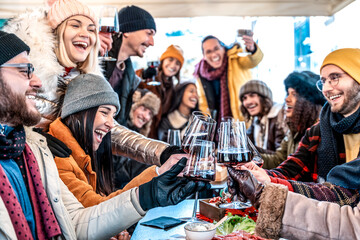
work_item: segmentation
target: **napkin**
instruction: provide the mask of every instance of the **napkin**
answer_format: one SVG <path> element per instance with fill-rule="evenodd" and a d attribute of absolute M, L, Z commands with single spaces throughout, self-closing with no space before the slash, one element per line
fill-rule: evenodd
<path fill-rule="evenodd" d="M 176 226 L 186 222 L 187 221 L 180 220 L 175 218 L 162 216 L 145 222 L 139 223 L 142 225 L 154 227 L 164 229 L 168 229 Z"/>

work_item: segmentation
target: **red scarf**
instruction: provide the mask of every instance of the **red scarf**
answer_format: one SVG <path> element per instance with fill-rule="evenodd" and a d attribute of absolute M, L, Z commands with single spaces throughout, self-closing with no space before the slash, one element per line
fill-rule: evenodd
<path fill-rule="evenodd" d="M 213 68 L 203 59 L 196 65 L 195 70 L 195 76 L 204 78 L 209 81 L 214 81 L 212 80 L 220 79 L 220 110 L 219 119 L 220 119 L 225 116 L 232 116 L 232 114 L 230 108 L 230 101 L 227 80 L 228 59 L 226 53 L 225 51 L 225 53 L 222 64 L 219 68 L 215 69 Z"/>

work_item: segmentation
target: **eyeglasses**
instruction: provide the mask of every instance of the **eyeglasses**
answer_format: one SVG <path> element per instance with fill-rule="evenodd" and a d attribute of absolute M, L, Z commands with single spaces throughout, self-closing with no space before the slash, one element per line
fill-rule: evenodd
<path fill-rule="evenodd" d="M 34 69 L 33 64 L 31 63 L 21 63 L 17 64 L 4 64 L 0 66 L 1 68 L 6 67 L 12 67 L 20 69 L 20 72 L 25 73 L 27 74 L 28 79 L 31 79 L 33 75 Z"/>
<path fill-rule="evenodd" d="M 316 82 L 316 85 L 319 91 L 322 91 L 325 84 L 327 82 L 333 87 L 337 86 L 338 83 L 340 78 L 344 75 L 346 75 L 346 73 L 332 73 L 326 78 L 322 77 L 321 79 Z"/>

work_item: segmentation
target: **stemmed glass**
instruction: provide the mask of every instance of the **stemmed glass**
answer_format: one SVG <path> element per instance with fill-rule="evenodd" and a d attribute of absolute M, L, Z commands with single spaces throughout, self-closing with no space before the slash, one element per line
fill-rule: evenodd
<path fill-rule="evenodd" d="M 153 86 L 157 86 L 161 85 L 161 82 L 157 81 L 156 80 L 156 76 L 157 74 L 153 76 L 152 77 L 152 81 L 147 82 L 147 85 Z M 160 65 L 159 61 L 151 61 L 147 63 L 148 67 L 153 68 L 156 70 L 157 73 L 157 67 L 159 66 L 159 63 Z"/>
<path fill-rule="evenodd" d="M 119 25 L 117 8 L 113 6 L 103 6 L 100 11 L 99 20 L 99 30 L 100 32 L 109 33 L 114 33 L 119 32 Z M 100 60 L 105 61 L 117 61 L 117 59 L 108 56 L 108 52 L 106 49 L 105 55 L 101 57 L 99 57 Z"/>
<path fill-rule="evenodd" d="M 207 181 L 214 181 L 216 173 L 215 148 L 215 143 L 211 141 L 201 140 L 197 139 L 192 142 L 191 147 L 190 154 L 190 158 L 184 170 L 185 170 L 183 176 L 194 180 Z M 190 221 L 199 221 L 196 217 L 196 213 L 198 201 L 198 191 L 195 194 L 195 199 L 192 217 Z"/>
<path fill-rule="evenodd" d="M 180 134 L 180 130 L 170 129 L 168 129 L 167 142 L 171 145 L 177 146 L 181 147 L 181 141 Z"/>
<path fill-rule="evenodd" d="M 252 53 L 247 52 L 245 42 L 243 39 L 243 37 L 244 35 L 249 36 L 253 36 L 253 34 L 252 23 L 250 22 L 244 21 L 241 26 L 241 28 L 237 30 L 237 35 L 236 40 L 240 45 L 242 49 L 242 52 L 238 53 L 238 56 L 243 57 L 245 57 L 251 54 Z"/>

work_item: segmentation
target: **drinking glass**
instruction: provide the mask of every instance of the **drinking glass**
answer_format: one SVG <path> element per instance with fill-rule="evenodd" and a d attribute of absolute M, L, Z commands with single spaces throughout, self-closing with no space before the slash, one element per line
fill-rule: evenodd
<path fill-rule="evenodd" d="M 251 54 L 252 53 L 247 52 L 245 42 L 243 39 L 243 37 L 244 35 L 249 36 L 253 36 L 253 25 L 251 20 L 245 18 L 240 22 L 240 26 L 238 30 L 237 29 L 236 42 L 239 43 L 242 49 L 242 52 L 238 53 L 238 56 L 243 57 L 245 57 Z"/>
<path fill-rule="evenodd" d="M 184 136 L 182 142 L 182 146 L 183 150 L 187 153 L 190 153 L 190 147 L 192 142 L 198 139 L 210 141 L 212 141 L 214 137 L 215 133 L 216 125 L 216 121 L 209 117 L 201 113 L 197 112 L 190 118 L 189 122 L 185 131 Z"/>
<path fill-rule="evenodd" d="M 202 140 L 196 139 L 191 143 L 190 157 L 184 169 L 184 175 L 182 176 L 189 178 L 193 180 L 208 181 L 214 181 L 216 172 L 215 149 L 215 143 L 211 141 Z M 196 213 L 198 201 L 198 192 L 195 193 L 195 198 L 193 212 L 191 221 L 199 221 L 196 217 Z"/>
<path fill-rule="evenodd" d="M 180 130 L 170 129 L 168 129 L 167 142 L 168 143 L 171 145 L 177 146 L 181 147 L 181 141 L 180 134 Z"/>
<path fill-rule="evenodd" d="M 119 25 L 117 8 L 113 6 L 103 6 L 100 11 L 99 20 L 99 30 L 100 32 L 109 33 L 114 33 L 119 32 Z M 99 57 L 100 60 L 105 61 L 117 61 L 117 59 L 108 56 L 108 52 L 107 49 L 104 55 L 105 56 Z"/>
<path fill-rule="evenodd" d="M 153 76 L 152 77 L 152 81 L 147 82 L 147 85 L 153 86 L 157 86 L 161 85 L 161 82 L 157 81 L 156 80 L 156 76 L 157 74 Z M 156 70 L 157 73 L 157 70 L 158 67 L 160 63 L 159 61 L 150 61 L 147 63 L 148 67 L 153 68 Z"/>

